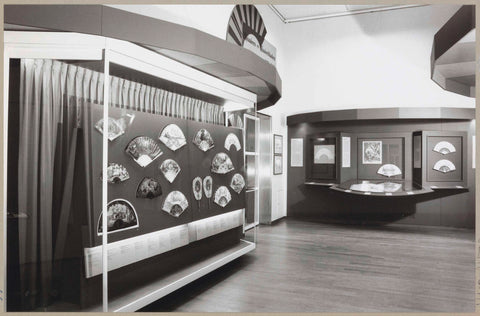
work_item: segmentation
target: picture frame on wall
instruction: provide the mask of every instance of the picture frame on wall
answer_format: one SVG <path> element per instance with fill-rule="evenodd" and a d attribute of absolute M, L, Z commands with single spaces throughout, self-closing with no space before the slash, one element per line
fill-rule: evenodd
<path fill-rule="evenodd" d="M 283 136 L 281 135 L 274 134 L 274 155 L 283 155 Z"/>
<path fill-rule="evenodd" d="M 382 164 L 382 141 L 373 140 L 371 141 L 363 141 L 362 144 L 362 150 L 363 156 L 362 154 L 363 159 L 362 160 L 363 164 Z"/>
<path fill-rule="evenodd" d="M 274 158 L 274 169 L 273 171 L 274 175 L 279 175 L 283 173 L 283 156 L 281 155 L 275 155 Z"/>

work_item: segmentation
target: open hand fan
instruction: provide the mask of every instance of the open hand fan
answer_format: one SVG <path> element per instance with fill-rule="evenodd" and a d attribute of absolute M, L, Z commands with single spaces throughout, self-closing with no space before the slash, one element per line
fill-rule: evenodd
<path fill-rule="evenodd" d="M 121 199 L 117 199 L 108 203 L 107 208 L 107 233 L 122 231 L 123 230 L 135 228 L 139 226 L 138 216 L 132 204 L 126 200 Z M 98 222 L 97 231 L 97 235 L 102 235 L 102 220 L 103 212 L 101 212 Z"/>
<path fill-rule="evenodd" d="M 434 146 L 433 151 L 440 153 L 444 155 L 451 153 L 456 152 L 456 147 L 455 149 L 454 145 L 447 141 L 440 141 Z"/>
<path fill-rule="evenodd" d="M 145 167 L 158 157 L 163 154 L 159 146 L 156 141 L 149 137 L 145 136 L 140 136 L 135 138 L 130 142 L 125 150 L 140 166 Z"/>
<path fill-rule="evenodd" d="M 168 195 L 165 200 L 163 205 L 162 210 L 175 217 L 179 217 L 186 209 L 188 206 L 188 202 L 186 198 L 182 192 L 178 191 L 173 191 L 168 194 Z"/>
<path fill-rule="evenodd" d="M 186 143 L 186 140 L 184 135 L 181 129 L 175 124 L 170 124 L 166 126 L 165 126 L 160 135 L 159 138 L 167 147 L 173 151 L 175 151 L 187 144 Z"/>
<path fill-rule="evenodd" d="M 226 138 L 225 140 L 224 147 L 228 150 L 230 150 L 232 145 L 235 146 L 237 152 L 238 151 L 241 149 L 241 145 L 239 140 L 237 136 L 235 134 L 231 133 L 229 133 Z"/>
<path fill-rule="evenodd" d="M 400 175 L 402 174 L 402 172 L 396 165 L 392 164 L 384 164 L 386 165 L 382 165 L 378 170 L 377 173 L 384 176 L 389 177 Z"/>
<path fill-rule="evenodd" d="M 167 180 L 172 184 L 178 174 L 181 170 L 180 166 L 178 164 L 175 160 L 171 159 L 165 159 L 167 160 L 163 161 L 159 168 Z"/>
<path fill-rule="evenodd" d="M 243 189 L 245 185 L 245 181 L 242 175 L 238 173 L 237 173 L 232 177 L 230 186 L 236 193 L 240 194 L 240 193 Z"/>
<path fill-rule="evenodd" d="M 121 182 L 125 181 L 129 178 L 129 174 L 126 168 L 120 164 L 114 163 L 109 163 L 109 165 L 107 168 L 107 182 L 112 184 Z"/>
<path fill-rule="evenodd" d="M 226 154 L 222 152 L 221 153 L 217 153 L 214 157 L 212 161 L 211 171 L 218 174 L 225 174 L 233 170 L 234 170 L 233 164 L 230 158 L 227 154 Z"/>
<path fill-rule="evenodd" d="M 440 172 L 445 173 L 451 172 L 456 170 L 456 167 L 450 160 L 444 159 L 437 161 L 434 166 L 433 169 Z"/>
<path fill-rule="evenodd" d="M 193 143 L 195 143 L 199 149 L 205 152 L 214 147 L 214 143 L 213 139 L 210 134 L 206 129 L 200 129 L 196 134 L 194 138 Z"/>
<path fill-rule="evenodd" d="M 145 198 L 152 199 L 162 195 L 162 190 L 159 182 L 155 179 L 147 177 L 145 177 L 139 184 L 137 188 L 136 197 L 139 198 Z"/>
<path fill-rule="evenodd" d="M 224 207 L 231 201 L 231 195 L 227 187 L 225 186 L 221 186 L 216 190 L 214 198 L 214 202 L 223 208 Z"/>

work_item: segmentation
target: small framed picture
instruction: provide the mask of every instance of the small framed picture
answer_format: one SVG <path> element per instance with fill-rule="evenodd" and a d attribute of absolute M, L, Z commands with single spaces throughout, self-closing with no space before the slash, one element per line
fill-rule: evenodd
<path fill-rule="evenodd" d="M 277 156 L 274 156 L 274 175 L 278 175 L 283 173 L 283 156 L 279 155 L 275 155 Z"/>
<path fill-rule="evenodd" d="M 364 141 L 362 142 L 363 152 L 363 164 L 382 164 L 382 141 Z"/>
<path fill-rule="evenodd" d="M 283 137 L 282 135 L 278 135 L 274 134 L 274 155 L 282 155 L 283 153 Z"/>

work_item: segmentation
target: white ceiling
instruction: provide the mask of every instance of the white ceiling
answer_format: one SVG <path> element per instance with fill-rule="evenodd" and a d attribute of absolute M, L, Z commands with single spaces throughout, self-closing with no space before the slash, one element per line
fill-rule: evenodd
<path fill-rule="evenodd" d="M 270 7 L 284 23 L 290 23 L 326 18 L 365 13 L 401 9 L 418 6 L 420 5 L 269 5 Z"/>

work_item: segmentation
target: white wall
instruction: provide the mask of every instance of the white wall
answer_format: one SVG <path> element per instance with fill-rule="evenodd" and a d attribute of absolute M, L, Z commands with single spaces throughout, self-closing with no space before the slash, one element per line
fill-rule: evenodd
<path fill-rule="evenodd" d="M 458 10 L 459 5 L 437 5 L 295 23 L 283 24 L 268 6 L 257 5 L 268 31 L 266 39 L 277 48 L 277 69 L 283 82 L 282 99 L 273 107 L 261 112 L 272 117 L 272 133 L 284 135 L 284 174 L 273 176 L 272 190 L 273 220 L 286 215 L 287 128 L 285 124 L 285 115 L 314 111 L 354 108 L 389 107 L 475 107 L 475 99 L 444 91 L 430 79 L 430 57 L 434 33 Z M 224 39 L 233 5 L 163 5 L 153 6 L 124 5 L 115 7 L 192 27 Z"/>
<path fill-rule="evenodd" d="M 288 24 L 285 32 L 286 54 L 288 62 L 286 73 L 289 79 L 295 77 L 284 86 L 284 107 L 281 111 L 288 114 L 335 109 L 377 107 L 436 107 L 441 106 L 464 107 L 474 107 L 475 103 L 474 98 L 469 98 L 445 91 L 430 79 L 430 58 L 434 34 L 461 6 L 437 5 L 319 20 Z"/>

